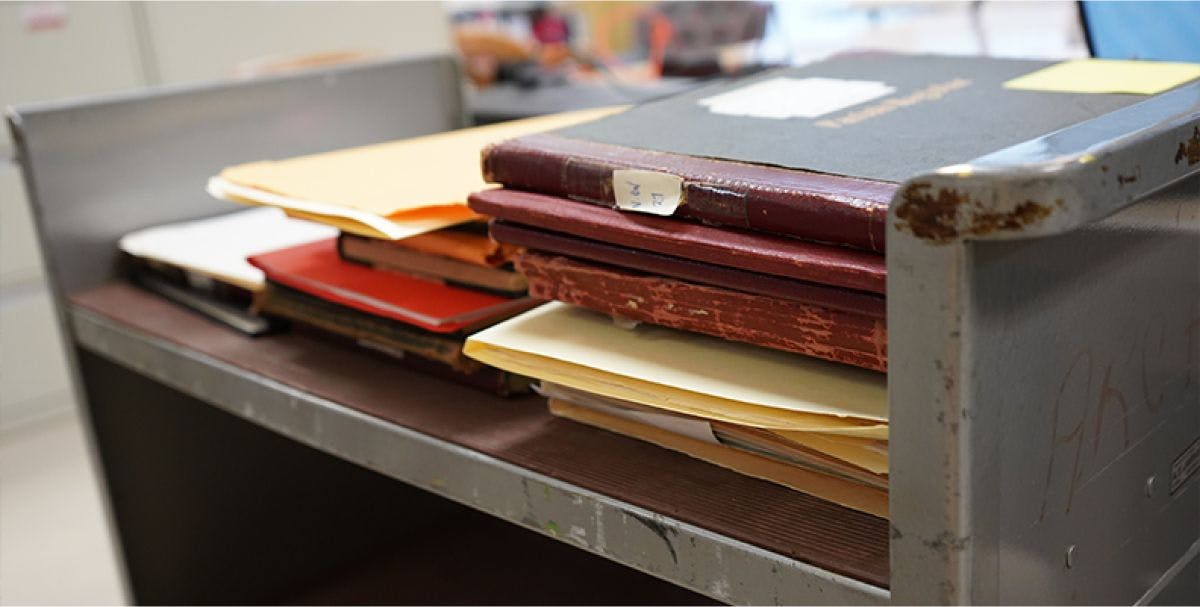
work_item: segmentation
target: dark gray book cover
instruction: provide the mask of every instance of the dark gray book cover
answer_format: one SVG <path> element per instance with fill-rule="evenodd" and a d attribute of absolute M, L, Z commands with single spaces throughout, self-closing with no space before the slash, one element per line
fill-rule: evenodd
<path fill-rule="evenodd" d="M 599 204 L 614 205 L 611 171 L 628 167 L 669 173 L 683 178 L 682 202 L 675 215 L 881 251 L 886 207 L 899 182 L 921 173 L 973 159 L 1147 99 L 1145 95 L 1048 92 L 1004 88 L 1004 82 L 1046 67 L 1056 62 L 969 57 L 864 53 L 841 56 L 806 66 L 768 71 L 746 79 L 717 83 L 589 123 L 503 142 L 484 151 L 484 173 L 492 182 Z"/>

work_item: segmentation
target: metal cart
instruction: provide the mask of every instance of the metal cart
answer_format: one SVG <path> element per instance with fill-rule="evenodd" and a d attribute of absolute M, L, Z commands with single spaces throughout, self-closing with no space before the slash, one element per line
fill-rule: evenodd
<path fill-rule="evenodd" d="M 966 164 L 915 177 L 902 186 L 889 215 L 888 289 L 891 437 L 890 523 L 628 439 L 550 417 L 536 399 L 501 400 L 399 369 L 372 355 L 300 334 L 245 338 L 122 282 L 116 268 L 116 240 L 133 229 L 230 210 L 202 193 L 205 178 L 231 163 L 373 142 L 462 126 L 462 109 L 454 64 L 447 57 L 418 57 L 283 77 L 17 108 L 9 114 L 55 292 L 76 381 L 102 468 L 133 598 L 140 602 L 349 601 L 345 596 L 304 590 L 361 575 L 363 554 L 394 554 L 415 583 L 493 589 L 476 601 L 596 596 L 609 602 L 704 601 L 676 586 L 728 603 L 1108 603 L 1200 601 L 1200 175 L 1200 86 L 1196 84 Z M 389 597 L 404 576 L 392 569 L 359 600 Z M 564 565 L 579 574 L 556 595 L 536 591 L 564 578 Z M 487 586 L 488 570 L 502 572 L 507 582 Z M 472 533 L 453 533 L 470 518 Z M 465 545 L 452 559 L 437 554 Z"/>

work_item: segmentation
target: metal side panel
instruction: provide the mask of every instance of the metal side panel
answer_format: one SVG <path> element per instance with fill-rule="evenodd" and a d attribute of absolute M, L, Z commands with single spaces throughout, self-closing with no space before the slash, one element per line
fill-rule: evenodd
<path fill-rule="evenodd" d="M 64 294 L 85 288 L 112 277 L 119 237 L 136 229 L 228 212 L 238 206 L 211 198 L 204 190 L 205 180 L 230 164 L 285 157 L 438 132 L 464 126 L 455 62 L 449 56 L 431 55 L 248 81 L 236 81 L 184 87 L 169 87 L 62 103 L 38 104 L 9 109 L 9 118 L 52 279 Z"/>
<path fill-rule="evenodd" d="M 122 235 L 144 227 L 214 215 L 235 209 L 235 205 L 211 198 L 202 189 L 207 178 L 223 167 L 237 162 L 283 157 L 463 127 L 464 121 L 460 84 L 454 59 L 446 55 L 424 55 L 252 80 L 165 87 L 65 101 L 6 108 L 7 118 L 21 168 L 63 334 L 76 402 L 89 427 L 88 443 L 94 459 L 105 455 L 97 452 L 87 394 L 80 373 L 64 295 L 110 279 L 117 271 L 117 241 Z"/>
<path fill-rule="evenodd" d="M 1200 538 L 1200 477 L 1172 465 L 1200 447 L 1200 206 L 1200 179 L 1191 181 L 1187 197 L 1157 197 L 1086 228 L 1063 235 L 1024 242 L 985 242 L 970 244 L 969 311 L 966 327 L 970 411 L 979 433 L 973 440 L 970 488 L 973 503 L 974 581 L 997 580 L 994 592 L 976 596 L 1004 603 L 1133 603 Z M 1192 596 L 1200 599 L 1200 589 L 1193 584 Z"/>
<path fill-rule="evenodd" d="M 725 602 L 740 604 L 886 604 L 890 595 L 885 590 L 820 569 L 584 489 L 378 419 L 189 350 L 127 329 L 86 310 L 72 307 L 69 317 L 80 346 L 144 375 L 292 439 L 408 483 Z"/>
<path fill-rule="evenodd" d="M 977 160 L 908 180 L 891 204 L 888 236 L 891 442 L 892 594 L 898 603 L 1130 603 L 1155 599 L 1200 601 L 1200 586 L 1187 557 L 1200 537 L 1200 335 L 1200 84 L 1192 86 Z"/>

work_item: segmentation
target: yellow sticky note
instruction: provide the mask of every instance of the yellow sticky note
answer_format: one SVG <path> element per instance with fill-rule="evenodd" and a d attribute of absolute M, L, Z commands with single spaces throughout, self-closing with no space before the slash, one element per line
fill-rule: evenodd
<path fill-rule="evenodd" d="M 1082 59 L 1062 62 L 1013 79 L 1004 83 L 1005 88 L 1027 90 L 1081 93 L 1125 93 L 1153 95 L 1200 77 L 1200 64 L 1171 62 L 1095 59 Z"/>

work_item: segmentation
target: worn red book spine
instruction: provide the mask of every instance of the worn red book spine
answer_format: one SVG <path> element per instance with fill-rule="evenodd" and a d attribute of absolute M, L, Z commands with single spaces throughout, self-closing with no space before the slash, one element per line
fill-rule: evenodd
<path fill-rule="evenodd" d="M 553 254 L 645 273 L 771 297 L 794 300 L 809 305 L 840 310 L 883 318 L 886 314 L 885 298 L 880 295 L 742 270 L 605 243 L 497 220 L 491 223 L 490 232 L 497 241 L 513 244 L 545 254 Z"/>
<path fill-rule="evenodd" d="M 639 249 L 696 261 L 821 284 L 881 294 L 886 293 L 886 264 L 883 256 L 875 253 L 730 228 L 722 228 L 653 215 L 621 212 L 608 208 L 576 202 L 560 197 L 506 189 L 492 189 L 472 194 L 469 199 L 471 209 L 494 218 L 634 249 Z"/>
<path fill-rule="evenodd" d="M 531 297 L 563 301 L 616 316 L 802 354 L 879 371 L 887 371 L 887 336 L 884 318 L 809 305 L 795 301 L 747 293 L 631 271 L 554 255 L 547 255 L 529 251 L 517 259 L 518 268 L 527 276 Z"/>
<path fill-rule="evenodd" d="M 674 215 L 710 223 L 739 227 L 879 252 L 884 251 L 885 224 L 888 205 L 898 186 L 892 183 L 617 146 L 539 133 L 504 141 L 483 150 L 483 175 L 487 182 L 608 206 L 615 204 L 611 175 L 614 169 L 643 169 L 673 174 L 684 179 L 682 204 Z"/>

